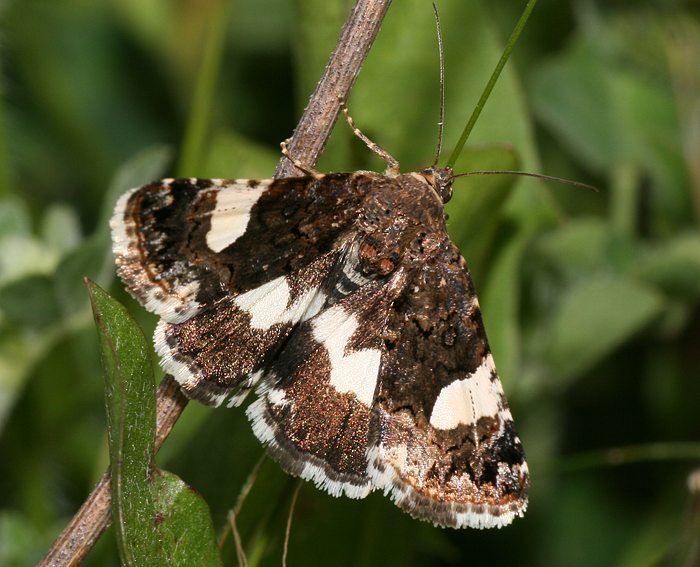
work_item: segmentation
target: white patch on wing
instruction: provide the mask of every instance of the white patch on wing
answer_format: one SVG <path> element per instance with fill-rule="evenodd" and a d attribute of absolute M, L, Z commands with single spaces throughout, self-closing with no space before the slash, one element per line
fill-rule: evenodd
<path fill-rule="evenodd" d="M 330 382 L 339 393 L 352 392 L 360 402 L 369 407 L 372 403 L 379 373 L 381 357 L 381 351 L 377 349 L 364 349 L 346 355 L 346 348 L 358 327 L 357 318 L 352 314 L 347 312 L 340 306 L 336 305 L 318 316 L 312 323 L 314 338 L 327 349 L 331 365 Z"/>
<path fill-rule="evenodd" d="M 287 398 L 286 393 L 283 389 L 275 388 L 270 388 L 266 394 L 268 399 L 272 405 L 277 406 L 285 406 L 291 403 L 289 399 Z"/>
<path fill-rule="evenodd" d="M 234 301 L 238 307 L 248 313 L 251 319 L 251 326 L 258 329 L 267 329 L 282 321 L 290 296 L 290 289 L 285 276 L 281 276 L 236 297 Z"/>
<path fill-rule="evenodd" d="M 430 424 L 437 429 L 446 430 L 452 429 L 461 424 L 468 425 L 476 424 L 479 418 L 484 417 L 496 416 L 501 412 L 503 416 L 510 418 L 510 411 L 501 409 L 502 389 L 498 380 L 491 380 L 492 375 L 495 371 L 492 355 L 488 354 L 478 369 L 462 380 L 457 380 L 446 386 L 441 390 L 434 405 L 430 418 Z"/>
<path fill-rule="evenodd" d="M 325 295 L 315 287 L 309 288 L 288 307 L 291 292 L 286 276 L 281 276 L 249 291 L 239 295 L 234 300 L 235 304 L 249 315 L 251 319 L 251 327 L 262 330 L 267 330 L 276 324 L 295 323 L 303 319 L 307 319 L 317 314 L 325 302 Z"/>
<path fill-rule="evenodd" d="M 193 373 L 189 366 L 177 360 L 173 356 L 173 352 L 167 341 L 166 332 L 167 321 L 161 320 L 156 326 L 154 334 L 154 341 L 155 349 L 160 358 L 160 362 L 161 366 L 165 372 L 171 374 L 176 381 L 182 386 L 185 391 L 194 391 L 202 379 Z"/>
<path fill-rule="evenodd" d="M 147 293 L 142 299 L 142 303 L 147 310 L 155 313 L 170 323 L 181 323 L 189 319 L 198 313 L 201 306 L 195 299 L 200 287 L 198 281 L 193 281 L 188 284 L 172 288 L 170 295 L 164 295 L 161 289 L 154 286 L 152 288 L 141 290 Z"/>
<path fill-rule="evenodd" d="M 264 180 L 251 187 L 246 180 L 237 180 L 231 184 L 222 186 L 216 192 L 216 204 L 210 215 L 210 229 L 206 236 L 206 241 L 209 248 L 215 252 L 220 252 L 233 243 L 245 233 L 250 217 L 250 211 L 262 194 L 271 184 L 272 180 Z"/>

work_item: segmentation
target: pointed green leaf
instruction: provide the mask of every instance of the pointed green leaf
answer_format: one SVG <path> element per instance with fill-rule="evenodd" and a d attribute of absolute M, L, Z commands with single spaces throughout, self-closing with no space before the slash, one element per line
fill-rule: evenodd
<path fill-rule="evenodd" d="M 93 282 L 87 283 L 99 337 L 106 384 L 106 400 L 112 483 L 112 516 L 121 557 L 124 564 L 131 565 L 166 565 L 165 561 L 156 561 L 158 550 L 156 534 L 156 511 L 154 499 L 148 483 L 151 472 L 155 431 L 155 388 L 150 356 L 150 348 L 142 332 L 124 308 Z"/>

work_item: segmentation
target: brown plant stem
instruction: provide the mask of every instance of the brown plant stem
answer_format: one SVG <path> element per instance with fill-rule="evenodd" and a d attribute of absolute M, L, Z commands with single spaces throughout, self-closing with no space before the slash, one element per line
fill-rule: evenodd
<path fill-rule="evenodd" d="M 338 115 L 339 109 L 338 98 L 345 100 L 362 66 L 392 0 L 358 0 L 343 28 L 335 49 L 290 141 L 290 153 L 303 163 L 313 166 L 324 148 Z M 61 567 L 78 565 L 84 558 L 111 521 L 111 480 L 108 470 L 102 477 L 91 493 L 40 563 L 39 567 Z M 157 391 L 157 427 L 155 445 L 156 453 L 167 437 L 187 404 L 187 400 L 180 391 L 178 385 L 171 376 L 165 376 Z M 289 160 L 282 158 L 274 177 L 286 177 L 294 174 L 296 170 Z"/>

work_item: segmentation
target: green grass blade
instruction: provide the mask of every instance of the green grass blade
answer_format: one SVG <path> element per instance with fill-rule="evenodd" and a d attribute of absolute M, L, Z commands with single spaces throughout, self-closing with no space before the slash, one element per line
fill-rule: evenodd
<path fill-rule="evenodd" d="M 461 136 L 447 162 L 447 167 L 453 167 L 457 160 L 474 126 L 480 115 L 482 110 L 492 91 L 525 25 L 536 3 L 536 0 L 529 0 L 507 43 L 502 55 L 492 74 L 463 131 Z"/>

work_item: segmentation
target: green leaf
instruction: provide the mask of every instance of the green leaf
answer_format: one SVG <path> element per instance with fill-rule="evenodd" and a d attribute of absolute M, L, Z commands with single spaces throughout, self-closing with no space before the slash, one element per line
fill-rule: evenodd
<path fill-rule="evenodd" d="M 630 278 L 611 275 L 599 275 L 586 280 L 571 288 L 565 297 L 552 323 L 549 333 L 551 340 L 546 356 L 562 387 L 565 382 L 585 372 L 639 332 L 661 313 L 665 305 L 661 296 L 652 289 Z"/>
<path fill-rule="evenodd" d="M 176 476 L 156 469 L 153 460 L 156 419 L 155 412 L 155 392 L 149 346 L 140 329 L 122 306 L 94 283 L 87 282 L 98 331 L 106 382 L 106 398 L 112 482 L 112 515 L 121 558 L 124 565 L 145 566 L 193 565 L 212 566 L 220 565 L 211 518 L 205 501 Z"/>
<path fill-rule="evenodd" d="M 112 516 L 121 557 L 125 565 L 165 565 L 165 558 L 158 553 L 155 500 L 148 483 L 151 473 L 155 431 L 155 394 L 149 346 L 141 331 L 125 309 L 94 283 L 88 282 L 88 288 L 98 331 L 106 383 L 106 399 L 112 482 Z"/>
<path fill-rule="evenodd" d="M 208 506 L 202 497 L 174 474 L 161 471 L 153 475 L 152 486 L 155 498 L 157 524 L 162 547 L 161 553 L 167 557 L 169 565 L 179 565 L 213 567 L 221 564 L 213 525 L 211 519 Z"/>

